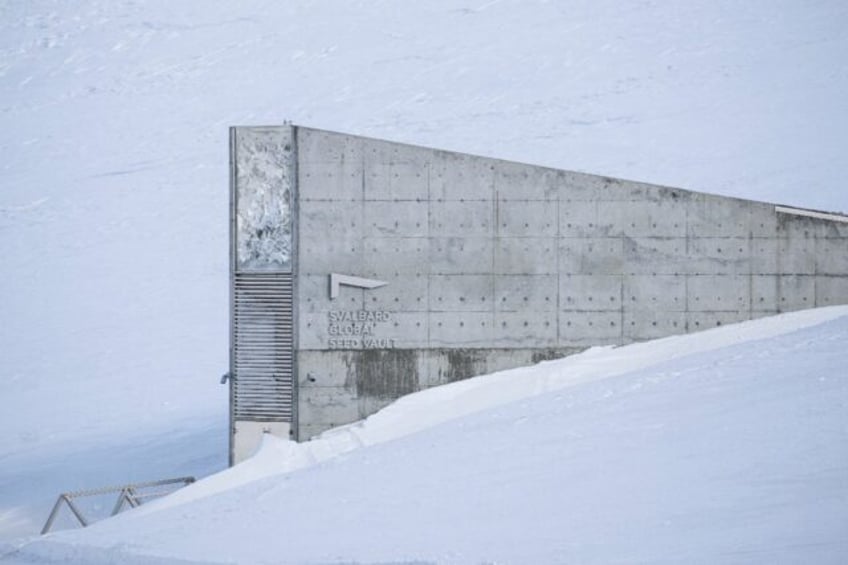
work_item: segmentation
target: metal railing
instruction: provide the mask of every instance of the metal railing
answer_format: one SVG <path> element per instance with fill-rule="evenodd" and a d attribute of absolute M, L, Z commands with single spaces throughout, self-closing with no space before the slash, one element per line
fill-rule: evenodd
<path fill-rule="evenodd" d="M 147 500 L 167 495 L 195 481 L 195 477 L 185 477 L 102 488 L 64 493 L 60 494 L 41 532 L 42 535 L 50 531 L 63 505 L 67 506 L 72 514 L 82 527 L 86 527 L 93 522 L 85 516 L 74 500 L 78 498 L 104 495 L 114 493 L 119 494 L 110 516 L 114 516 L 120 512 L 126 507 L 135 508 Z"/>

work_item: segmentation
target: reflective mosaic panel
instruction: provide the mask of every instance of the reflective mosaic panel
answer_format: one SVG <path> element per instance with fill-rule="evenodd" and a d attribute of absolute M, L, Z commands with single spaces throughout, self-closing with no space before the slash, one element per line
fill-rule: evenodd
<path fill-rule="evenodd" d="M 294 166 L 292 128 L 288 127 L 273 128 L 237 128 L 235 152 L 236 166 L 236 262 L 238 271 L 291 271 L 292 261 L 292 201 Z"/>

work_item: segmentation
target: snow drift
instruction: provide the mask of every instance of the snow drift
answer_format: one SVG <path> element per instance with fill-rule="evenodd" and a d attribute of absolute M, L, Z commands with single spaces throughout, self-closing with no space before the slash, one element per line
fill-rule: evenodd
<path fill-rule="evenodd" d="M 664 563 L 798 562 L 839 563 L 848 555 L 844 533 L 848 524 L 848 382 L 843 369 L 848 358 L 848 306 L 795 313 L 619 348 L 600 348 L 565 359 L 469 380 L 410 395 L 367 420 L 301 445 L 270 439 L 253 459 L 160 501 L 84 530 L 62 532 L 28 543 L 0 562 L 161 563 Z"/>

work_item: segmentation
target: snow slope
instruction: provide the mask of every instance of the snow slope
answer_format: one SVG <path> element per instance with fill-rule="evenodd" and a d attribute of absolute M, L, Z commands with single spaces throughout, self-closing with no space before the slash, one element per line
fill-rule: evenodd
<path fill-rule="evenodd" d="M 269 438 L 257 456 L 232 469 L 187 488 L 175 496 L 83 530 L 61 532 L 37 539 L 0 559 L 0 563 L 323 563 L 843 563 L 848 556 L 848 445 L 848 306 L 780 316 L 616 349 L 600 348 L 569 358 L 453 384 L 409 396 L 362 423 L 301 445 Z M 338 439 L 353 436 L 361 440 L 356 448 Z"/>
<path fill-rule="evenodd" d="M 203 475 L 225 466 L 226 390 L 217 383 L 227 364 L 227 126 L 284 121 L 511 159 L 828 210 L 848 210 L 848 192 L 843 190 L 843 156 L 848 136 L 848 57 L 848 5 L 839 0 L 800 3 L 782 0 L 619 3 L 608 0 L 535 1 L 321 2 L 113 0 L 4 0 L 0 5 L 0 239 L 2 274 L 0 278 L 0 539 L 37 530 L 57 492 L 184 473 Z"/>

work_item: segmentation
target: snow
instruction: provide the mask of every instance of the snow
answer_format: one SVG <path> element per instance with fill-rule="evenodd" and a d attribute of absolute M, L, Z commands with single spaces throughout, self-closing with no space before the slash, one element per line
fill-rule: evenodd
<path fill-rule="evenodd" d="M 769 338 L 786 332 L 788 328 L 799 329 L 848 314 L 848 306 L 803 311 L 683 336 L 674 336 L 649 342 L 616 348 L 609 346 L 592 348 L 581 354 L 524 368 L 509 370 L 422 391 L 402 398 L 365 420 L 331 430 L 307 443 L 283 442 L 278 446 L 269 438 L 270 445 L 255 458 L 174 494 L 165 501 L 149 505 L 138 512 L 144 513 L 210 495 L 271 474 L 294 471 L 356 449 L 401 438 L 458 418 L 519 400 L 600 379 L 623 374 L 698 353 L 727 347 L 731 345 Z"/>
<path fill-rule="evenodd" d="M 568 358 L 460 382 L 410 395 L 367 420 L 301 445 L 268 437 L 254 458 L 165 498 L 84 530 L 68 530 L 22 543 L 0 563 L 365 563 L 629 563 L 844 562 L 848 544 L 848 380 L 842 370 L 848 360 L 848 306 L 785 315 L 619 348 L 598 348 Z"/>
<path fill-rule="evenodd" d="M 802 4 L 783 0 L 618 3 L 607 0 L 464 2 L 270 2 L 82 0 L 72 3 L 10 0 L 0 3 L 0 234 L 3 267 L 0 279 L 0 430 L 0 540 L 38 532 L 58 492 L 187 474 L 205 476 L 226 466 L 227 393 L 217 382 L 227 366 L 228 125 L 277 124 L 286 119 L 305 125 L 521 161 L 831 211 L 848 211 L 848 192 L 842 189 L 848 115 L 844 110 L 848 81 L 848 5 L 837 0 Z M 349 444 L 354 428 L 325 439 L 324 449 Z"/>

